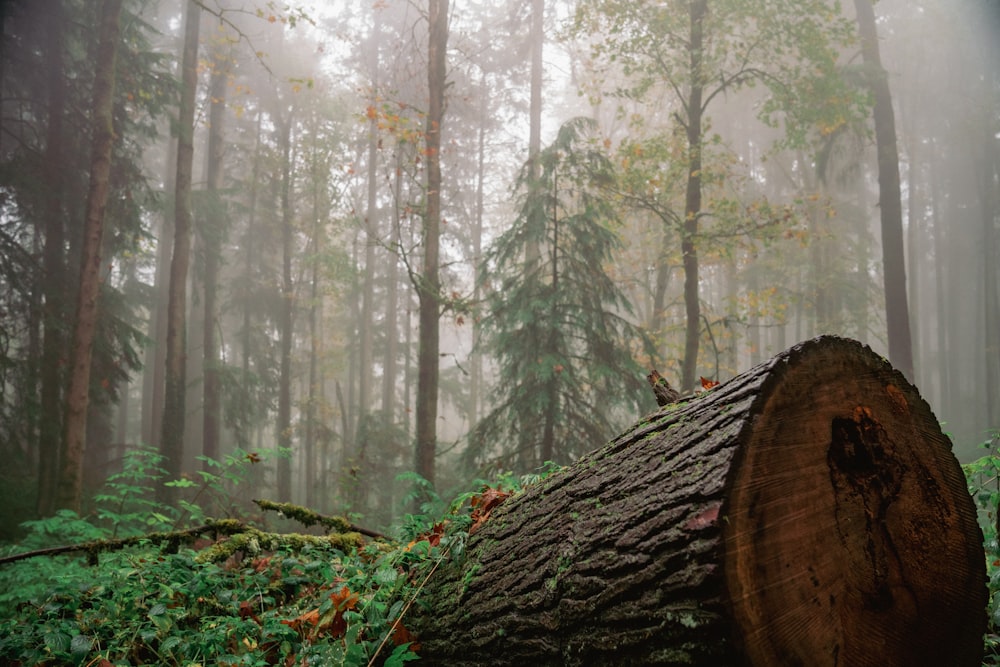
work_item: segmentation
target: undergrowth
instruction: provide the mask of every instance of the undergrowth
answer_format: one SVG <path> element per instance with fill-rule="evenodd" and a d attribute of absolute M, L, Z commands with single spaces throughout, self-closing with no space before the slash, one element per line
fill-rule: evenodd
<path fill-rule="evenodd" d="M 1000 525 L 1000 431 L 994 431 L 989 439 L 983 442 L 980 447 L 987 451 L 981 458 L 963 466 L 970 490 L 979 512 L 980 524 L 983 531 L 989 591 L 988 614 L 988 631 L 985 637 L 985 653 L 982 665 L 1000 666 L 1000 542 L 998 536 Z"/>
<path fill-rule="evenodd" d="M 189 500 L 172 509 L 155 503 L 155 489 L 164 477 L 158 453 L 140 449 L 128 455 L 122 472 L 112 476 L 94 500 L 95 510 L 84 519 L 69 511 L 21 525 L 27 536 L 17 544 L 0 548 L 0 558 L 61 545 L 91 544 L 86 551 L 0 564 L 0 664 L 16 666 L 218 665 L 222 667 L 291 665 L 397 666 L 419 658 L 419 640 L 406 629 L 406 614 L 428 577 L 447 559 L 462 559 L 468 534 L 487 518 L 493 505 L 559 469 L 551 464 L 537 474 L 520 477 L 506 474 L 488 482 L 482 480 L 450 502 L 442 500 L 427 481 L 409 472 L 401 477 L 412 486 L 405 506 L 420 505 L 420 512 L 406 515 L 388 538 L 363 540 L 355 531 L 323 538 L 269 532 L 249 521 L 249 506 L 234 501 L 241 487 L 251 486 L 258 456 L 239 451 L 221 461 L 210 461 L 197 480 L 180 480 L 172 484 L 188 488 Z M 983 529 L 990 593 L 983 665 L 1000 666 L 1000 433 L 993 433 L 981 458 L 963 466 Z M 209 516 L 224 516 L 245 530 L 234 535 L 186 544 L 161 538 L 209 521 Z M 98 546 L 119 542 L 131 545 L 104 551 Z"/>
<path fill-rule="evenodd" d="M 220 462 L 211 461 L 198 480 L 172 482 L 188 488 L 189 501 L 170 509 L 155 503 L 155 487 L 164 476 L 158 453 L 141 449 L 129 455 L 122 472 L 111 477 L 95 499 L 95 511 L 85 519 L 69 511 L 22 525 L 28 536 L 16 545 L 0 549 L 0 557 L 66 544 L 102 545 L 141 535 L 139 544 L 107 551 L 92 546 L 86 553 L 39 557 L 0 565 L 0 663 L 12 665 L 184 665 L 255 666 L 278 665 L 399 665 L 418 658 L 419 644 L 406 628 L 406 613 L 428 576 L 443 560 L 462 558 L 469 529 L 488 515 L 490 506 L 558 468 L 550 465 L 538 475 L 519 477 L 505 475 L 445 503 L 425 480 L 413 474 L 404 475 L 413 490 L 406 503 L 420 503 L 420 512 L 405 516 L 390 538 L 364 540 L 356 532 L 325 540 L 265 532 L 232 510 L 234 492 L 252 476 L 257 455 L 240 451 Z M 184 545 L 144 536 L 167 534 L 207 522 L 206 506 L 247 523 L 246 533 Z M 237 544 L 239 549 L 219 550 L 221 543 Z"/>

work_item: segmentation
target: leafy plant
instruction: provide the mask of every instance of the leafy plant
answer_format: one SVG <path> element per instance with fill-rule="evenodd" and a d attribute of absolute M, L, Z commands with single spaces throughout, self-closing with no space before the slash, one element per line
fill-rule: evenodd
<path fill-rule="evenodd" d="M 988 611 L 989 615 L 989 630 L 986 637 L 986 656 L 983 664 L 1000 665 L 1000 543 L 997 538 L 1000 533 L 1000 430 L 992 432 L 991 437 L 979 446 L 988 452 L 983 456 L 962 466 L 969 484 L 970 492 L 980 512 L 980 524 L 983 530 L 990 595 Z"/>
<path fill-rule="evenodd" d="M 410 515 L 396 531 L 400 539 L 371 541 L 359 548 L 337 548 L 350 542 L 287 534 L 283 539 L 258 531 L 231 537 L 228 550 L 225 542 L 203 542 L 165 554 L 150 540 L 114 553 L 101 553 L 98 566 L 87 567 L 79 557 L 60 556 L 0 566 L 0 663 L 18 665 L 124 664 L 253 666 L 298 664 L 398 666 L 418 658 L 419 642 L 406 629 L 406 615 L 424 584 L 442 562 L 463 557 L 467 535 L 514 492 L 560 469 L 551 463 L 534 474 L 519 477 L 507 472 L 445 504 L 427 481 L 413 474 L 404 476 L 422 502 L 421 513 Z M 97 540 L 163 525 L 182 512 L 154 504 L 155 486 L 162 477 L 158 455 L 149 451 L 131 454 L 122 472 L 109 478 L 106 490 L 95 499 L 99 509 L 89 521 L 68 512 L 26 526 L 31 536 L 16 549 L 61 543 Z M 242 452 L 223 462 L 210 464 L 211 474 L 203 474 L 200 497 L 221 503 L 229 489 L 244 481 Z M 204 516 L 193 501 L 184 507 L 189 519 Z"/>

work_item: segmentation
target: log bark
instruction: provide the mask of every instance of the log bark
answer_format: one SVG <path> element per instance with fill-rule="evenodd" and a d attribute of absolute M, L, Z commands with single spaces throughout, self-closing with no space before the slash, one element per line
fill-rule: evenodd
<path fill-rule="evenodd" d="M 413 627 L 419 633 L 423 663 L 457 665 L 848 665 L 980 665 L 987 593 L 982 536 L 962 471 L 931 410 L 915 388 L 884 359 L 856 341 L 826 336 L 800 344 L 704 394 L 659 408 L 609 444 L 502 504 L 469 540 L 465 554 L 434 574 L 426 586 Z"/>

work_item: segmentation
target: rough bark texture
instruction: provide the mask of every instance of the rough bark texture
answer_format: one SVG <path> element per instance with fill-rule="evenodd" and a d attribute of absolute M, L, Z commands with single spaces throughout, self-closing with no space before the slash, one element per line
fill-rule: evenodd
<path fill-rule="evenodd" d="M 44 303 L 43 317 L 42 356 L 40 367 L 40 417 L 38 423 L 38 455 L 39 471 L 38 512 L 40 516 L 50 516 L 56 509 L 62 415 L 63 358 L 66 353 L 66 293 L 67 274 L 65 248 L 66 239 L 64 201 L 66 158 L 64 152 L 64 115 L 66 111 L 66 82 L 64 78 L 63 44 L 64 18 L 61 1 L 49 0 L 43 5 L 47 18 L 46 77 L 48 85 L 48 111 L 45 156 L 45 186 L 49 193 L 44 212 L 44 242 L 42 258 Z"/>
<path fill-rule="evenodd" d="M 825 336 L 794 347 L 705 394 L 660 408 L 614 441 L 500 506 L 470 539 L 464 557 L 436 572 L 425 590 L 421 615 L 413 620 L 422 644 L 422 664 L 626 665 L 637 664 L 754 665 L 980 665 L 987 593 L 982 537 L 960 467 L 926 402 L 898 371 L 860 342 Z"/>
<path fill-rule="evenodd" d="M 92 143 L 91 164 L 79 277 L 79 284 L 70 355 L 71 360 L 57 494 L 57 506 L 79 512 L 82 492 L 92 354 L 98 317 L 98 304 L 101 282 L 101 251 L 105 214 L 109 195 L 112 155 L 115 138 L 113 115 L 115 72 L 119 43 L 122 0 L 105 0 L 101 8 L 100 31 L 93 92 Z"/>

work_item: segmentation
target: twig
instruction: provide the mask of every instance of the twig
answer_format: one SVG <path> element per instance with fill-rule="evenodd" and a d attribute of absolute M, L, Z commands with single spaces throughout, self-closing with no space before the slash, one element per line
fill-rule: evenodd
<path fill-rule="evenodd" d="M 448 555 L 450 551 L 451 545 L 446 548 L 429 572 L 404 606 L 373 654 L 366 667 L 372 667 L 381 650 L 389 639 L 395 632 L 403 617 L 415 601 L 417 597 L 438 567 Z"/>

